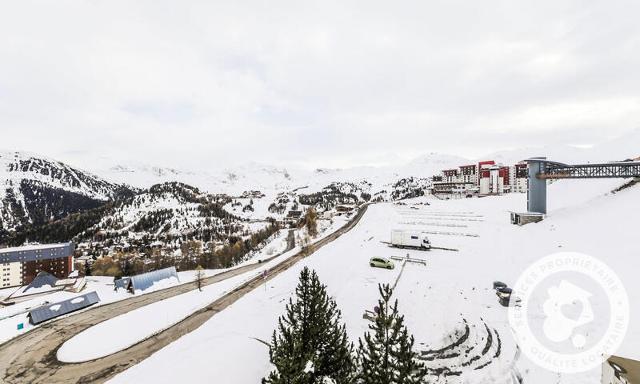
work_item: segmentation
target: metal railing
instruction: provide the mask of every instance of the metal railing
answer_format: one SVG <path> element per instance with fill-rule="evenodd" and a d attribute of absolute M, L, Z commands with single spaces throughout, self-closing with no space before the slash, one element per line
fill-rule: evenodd
<path fill-rule="evenodd" d="M 595 164 L 589 164 L 569 165 L 553 162 L 545 162 L 545 166 L 542 171 L 535 176 L 540 179 L 568 179 L 591 178 L 619 178 L 640 177 L 640 162 L 622 162 Z"/>

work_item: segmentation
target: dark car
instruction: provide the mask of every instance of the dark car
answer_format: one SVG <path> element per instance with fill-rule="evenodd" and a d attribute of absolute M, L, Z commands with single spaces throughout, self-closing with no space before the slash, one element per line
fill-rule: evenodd
<path fill-rule="evenodd" d="M 505 287 L 501 287 L 496 289 L 496 295 L 498 296 L 500 304 L 505 307 L 508 307 L 510 303 L 512 294 L 513 292 L 511 288 Z"/>

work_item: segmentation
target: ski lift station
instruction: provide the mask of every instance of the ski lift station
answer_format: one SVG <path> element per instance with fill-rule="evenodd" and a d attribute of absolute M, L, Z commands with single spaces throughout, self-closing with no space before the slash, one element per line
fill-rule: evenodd
<path fill-rule="evenodd" d="M 528 164 L 527 193 L 527 212 L 523 213 L 511 212 L 511 223 L 521 225 L 542 220 L 547 211 L 547 180 L 572 179 L 611 178 L 629 178 L 640 177 L 640 161 L 627 161 L 603 163 L 570 165 L 549 160 L 545 157 L 533 157 L 524 161 Z"/>

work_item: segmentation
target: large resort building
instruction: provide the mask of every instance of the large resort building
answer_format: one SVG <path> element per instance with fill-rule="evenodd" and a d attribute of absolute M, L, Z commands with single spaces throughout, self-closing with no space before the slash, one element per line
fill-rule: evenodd
<path fill-rule="evenodd" d="M 467 195 L 474 194 L 482 196 L 489 195 L 500 195 L 505 193 L 514 192 L 524 193 L 527 189 L 527 164 L 523 162 L 512 166 L 506 166 L 498 164 L 492 160 L 487 161 L 481 161 L 476 164 L 464 165 L 457 168 L 443 170 L 441 174 L 433 176 L 431 180 L 432 182 L 429 190 L 433 195 L 446 194 L 452 194 Z"/>
<path fill-rule="evenodd" d="M 73 243 L 30 245 L 26 246 L 9 248 L 0 248 L 0 288 L 3 288 L 30 284 L 39 272 L 45 271 L 58 278 L 67 278 L 73 269 L 73 255 L 75 248 Z"/>

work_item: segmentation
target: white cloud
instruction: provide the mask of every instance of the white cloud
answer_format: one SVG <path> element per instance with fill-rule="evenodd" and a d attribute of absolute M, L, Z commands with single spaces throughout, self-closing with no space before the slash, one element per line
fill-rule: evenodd
<path fill-rule="evenodd" d="M 9 1 L 0 4 L 0 147 L 26 150 L 66 158 L 81 150 L 162 164 L 211 167 L 223 163 L 251 160 L 270 163 L 335 166 L 390 161 L 434 151 L 474 157 L 500 149 L 554 143 L 596 143 L 640 127 L 640 107 L 637 96 L 640 85 L 640 25 L 635 21 L 640 5 L 631 1 L 595 2 L 574 1 L 482 2 L 455 1 L 357 2 L 248 1 L 244 2 L 170 1 Z"/>

